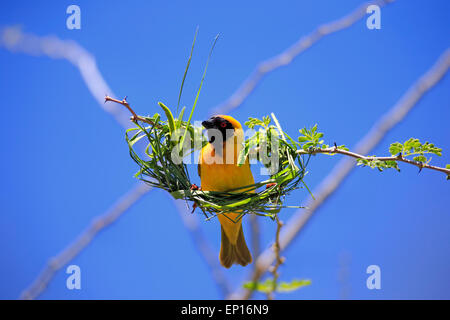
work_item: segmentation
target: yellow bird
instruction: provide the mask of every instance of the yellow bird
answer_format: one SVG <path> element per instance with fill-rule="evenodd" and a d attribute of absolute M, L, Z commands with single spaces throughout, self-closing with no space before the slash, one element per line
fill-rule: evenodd
<path fill-rule="evenodd" d="M 254 179 L 250 167 L 248 158 L 242 166 L 238 166 L 238 159 L 239 153 L 242 147 L 243 135 L 243 130 L 241 124 L 231 116 L 221 115 L 217 115 L 201 123 L 207 130 L 209 138 L 209 142 L 201 151 L 198 170 L 201 180 L 201 189 L 205 191 L 220 191 L 224 192 L 241 187 L 248 186 L 254 184 Z M 252 257 L 245 241 L 242 226 L 242 218 L 235 222 L 239 216 L 239 212 L 235 213 L 226 213 L 217 215 L 221 225 L 221 245 L 219 257 L 220 262 L 224 267 L 229 268 L 234 264 L 238 264 L 245 266 L 252 262 Z"/>

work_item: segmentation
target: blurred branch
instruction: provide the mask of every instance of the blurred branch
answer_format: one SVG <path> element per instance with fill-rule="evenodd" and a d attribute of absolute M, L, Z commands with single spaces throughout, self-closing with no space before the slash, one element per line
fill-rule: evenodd
<path fill-rule="evenodd" d="M 260 254 L 260 241 L 261 243 L 260 234 L 260 230 L 259 221 L 257 215 L 253 214 L 250 214 L 249 217 L 250 225 L 252 249 L 253 256 L 256 257 Z"/>
<path fill-rule="evenodd" d="M 125 110 L 116 105 L 105 105 L 103 102 L 106 94 L 114 95 L 99 71 L 94 57 L 82 47 L 72 40 L 62 40 L 52 36 L 41 37 L 36 35 L 22 32 L 20 27 L 14 26 L 10 27 L 0 28 L 0 46 L 14 53 L 22 53 L 34 56 L 46 56 L 53 59 L 65 59 L 76 67 L 80 73 L 91 94 L 98 103 L 107 113 L 111 114 L 122 127 L 127 128 L 130 126 L 129 118 Z"/>
<path fill-rule="evenodd" d="M 55 257 L 49 259 L 45 268 L 30 286 L 22 292 L 21 299 L 34 299 L 40 295 L 45 289 L 54 276 L 56 272 L 62 268 L 76 257 L 84 248 L 88 246 L 97 235 L 101 231 L 114 222 L 120 217 L 150 189 L 146 184 L 139 183 L 119 200 L 104 214 L 94 219 L 94 220 L 88 228 L 80 234 L 76 240 Z"/>
<path fill-rule="evenodd" d="M 213 110 L 215 114 L 227 114 L 234 109 L 240 106 L 244 101 L 253 91 L 264 77 L 269 73 L 279 68 L 290 64 L 294 59 L 313 45 L 325 36 L 329 35 L 348 28 L 361 19 L 366 15 L 366 10 L 369 5 L 377 5 L 381 7 L 395 0 L 379 0 L 377 1 L 370 1 L 361 5 L 349 14 L 339 19 L 319 26 L 309 34 L 301 38 L 290 47 L 281 53 L 271 58 L 260 63 L 250 75 L 236 91 L 224 102 L 219 105 Z"/>
<path fill-rule="evenodd" d="M 357 153 L 341 149 L 336 146 L 332 147 L 326 148 L 320 148 L 314 149 L 310 151 L 304 150 L 298 150 L 297 153 L 300 154 L 312 154 L 312 155 L 320 153 L 327 154 L 340 154 L 359 159 L 370 161 L 397 161 L 407 163 L 418 167 L 420 170 L 424 168 L 439 171 L 445 173 L 446 175 L 450 175 L 450 169 L 439 167 L 422 162 L 411 160 L 403 157 L 401 153 L 396 156 L 387 156 L 383 157 L 371 156 L 364 156 Z"/>
<path fill-rule="evenodd" d="M 408 90 L 392 108 L 375 123 L 371 129 L 359 142 L 355 148 L 357 154 L 368 154 L 372 149 L 376 147 L 389 131 L 402 121 L 405 117 L 427 92 L 435 86 L 446 74 L 450 66 L 450 49 L 447 49 L 439 58 L 435 64 L 411 86 Z M 302 206 L 308 209 L 297 211 L 295 215 L 287 222 L 280 236 L 280 241 L 281 249 L 285 250 L 290 243 L 297 237 L 299 233 L 317 210 L 337 189 L 355 167 L 355 161 L 351 158 L 344 158 L 338 163 L 328 175 L 313 192 L 315 196 L 315 200 L 310 199 Z M 276 258 L 273 250 L 267 249 L 257 258 L 255 270 L 251 277 L 252 281 L 258 281 L 264 274 Z M 231 299 L 251 299 L 252 291 L 243 289 L 240 289 L 228 297 Z"/>
<path fill-rule="evenodd" d="M 348 300 L 351 292 L 351 284 L 350 280 L 351 266 L 351 255 L 348 251 L 344 251 L 339 254 L 339 262 L 338 260 L 339 265 L 337 277 L 339 288 L 339 299 L 344 300 Z"/>
<path fill-rule="evenodd" d="M 225 276 L 223 269 L 220 265 L 218 261 L 217 254 L 211 248 L 208 244 L 209 242 L 207 238 L 204 235 L 199 225 L 198 217 L 194 214 L 189 212 L 183 204 L 183 201 L 175 201 L 176 206 L 185 226 L 190 233 L 192 237 L 194 243 L 207 263 L 212 275 L 213 279 L 220 290 L 223 297 L 228 296 L 231 291 L 231 287 Z"/>
<path fill-rule="evenodd" d="M 86 85 L 92 95 L 105 112 L 110 113 L 122 127 L 126 129 L 130 126 L 130 118 L 124 109 L 115 104 L 104 104 L 105 100 L 115 102 L 125 106 L 133 115 L 132 119 L 138 117 L 130 107 L 126 99 L 118 100 L 106 94 L 114 95 L 101 74 L 98 68 L 94 57 L 82 47 L 72 40 L 62 40 L 52 36 L 41 37 L 23 32 L 19 27 L 0 28 L 0 46 L 14 53 L 22 53 L 34 56 L 46 56 L 53 59 L 65 59 L 78 68 Z M 100 231 L 115 221 L 139 199 L 153 188 L 141 183 L 124 195 L 113 208 L 103 215 L 96 219 L 90 227 L 79 235 L 78 240 L 61 252 L 56 258 L 50 259 L 46 267 L 29 288 L 22 293 L 21 297 L 25 299 L 34 299 L 40 295 L 54 276 L 56 272 L 78 255 L 95 237 Z M 229 286 L 222 271 L 216 267 L 210 256 L 204 246 L 199 246 L 199 251 L 212 271 L 214 277 L 225 296 L 230 290 Z M 196 216 L 189 215 L 189 217 L 184 219 L 186 226 L 197 245 L 202 242 L 206 242 L 196 221 Z"/>

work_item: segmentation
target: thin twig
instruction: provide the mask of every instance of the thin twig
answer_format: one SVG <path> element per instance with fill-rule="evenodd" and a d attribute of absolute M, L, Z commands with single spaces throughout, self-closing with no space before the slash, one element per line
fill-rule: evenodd
<path fill-rule="evenodd" d="M 447 73 L 450 66 L 450 49 L 447 49 L 438 59 L 434 65 L 411 86 L 408 90 L 390 110 L 375 123 L 371 129 L 359 142 L 355 148 L 355 153 L 362 154 L 368 154 L 372 149 L 376 147 L 389 131 L 402 121 L 412 109 L 430 89 L 432 89 Z M 284 251 L 292 242 L 317 210 L 337 189 L 349 174 L 355 167 L 353 158 L 344 158 L 338 163 L 328 175 L 313 192 L 315 200 L 309 198 L 307 202 L 302 206 L 308 209 L 297 211 L 294 215 L 286 224 L 280 236 L 280 245 Z M 265 250 L 256 260 L 256 266 L 255 270 L 251 276 L 252 282 L 257 282 L 264 274 L 273 262 L 275 258 L 274 254 L 272 250 Z M 253 293 L 251 290 L 245 290 L 241 288 L 227 298 L 234 299 L 250 299 Z"/>
<path fill-rule="evenodd" d="M 129 121 L 135 122 L 139 121 L 147 123 L 151 125 L 157 125 L 155 126 L 159 128 L 162 126 L 158 124 L 156 124 L 151 120 L 138 115 L 135 112 L 131 107 L 127 101 L 127 97 L 126 97 L 121 100 L 116 99 L 108 96 L 107 94 L 105 97 L 105 103 L 108 102 L 114 102 L 120 104 L 124 106 L 129 110 L 132 115 L 132 116 Z"/>
<path fill-rule="evenodd" d="M 312 149 L 311 151 L 307 150 L 298 150 L 297 153 L 300 154 L 312 154 L 312 155 L 321 153 L 322 154 L 340 154 L 348 156 L 359 159 L 370 161 L 397 161 L 407 163 L 416 166 L 420 169 L 426 168 L 442 172 L 446 174 L 446 175 L 450 175 L 450 169 L 439 167 L 425 163 L 408 159 L 404 157 L 400 154 L 396 156 L 386 156 L 382 157 L 374 156 L 364 156 L 357 153 L 341 149 L 335 146 L 334 147 L 324 148 L 320 148 Z"/>
<path fill-rule="evenodd" d="M 366 10 L 369 5 L 377 5 L 381 7 L 395 0 L 378 0 L 367 2 L 361 5 L 349 14 L 339 19 L 319 26 L 309 34 L 301 38 L 290 47 L 281 53 L 271 58 L 260 63 L 250 75 L 236 91 L 224 102 L 214 108 L 214 114 L 226 114 L 241 105 L 244 101 L 254 90 L 264 77 L 269 73 L 281 67 L 288 65 L 297 57 L 325 36 L 329 35 L 348 28 L 361 19 L 366 15 Z"/>
<path fill-rule="evenodd" d="M 274 298 L 274 292 L 276 291 L 278 283 L 279 275 L 278 268 L 284 263 L 285 259 L 285 258 L 281 256 L 280 233 L 281 229 L 283 225 L 283 222 L 279 220 L 278 215 L 275 215 L 277 226 L 274 245 L 273 246 L 273 251 L 275 255 L 275 265 L 269 268 L 269 272 L 272 274 L 273 278 L 272 290 L 267 293 L 267 296 L 269 300 L 273 300 Z"/>

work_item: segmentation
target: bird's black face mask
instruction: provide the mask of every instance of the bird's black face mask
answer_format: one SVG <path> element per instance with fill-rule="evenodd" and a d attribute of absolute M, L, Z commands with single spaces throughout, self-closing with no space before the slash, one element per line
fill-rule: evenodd
<path fill-rule="evenodd" d="M 211 144 L 218 139 L 223 139 L 220 141 L 225 142 L 229 138 L 233 136 L 234 132 L 234 129 L 231 123 L 227 120 L 222 117 L 214 116 L 209 119 L 202 122 L 203 127 L 207 128 L 208 140 Z"/>

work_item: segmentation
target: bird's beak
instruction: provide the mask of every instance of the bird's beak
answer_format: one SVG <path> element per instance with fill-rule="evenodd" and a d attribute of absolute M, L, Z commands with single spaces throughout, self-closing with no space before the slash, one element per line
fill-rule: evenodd
<path fill-rule="evenodd" d="M 214 124 L 212 120 L 210 119 L 208 120 L 206 120 L 202 122 L 203 127 L 207 128 L 205 129 L 210 129 L 214 127 Z"/>

